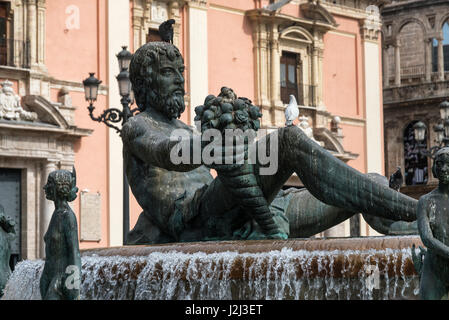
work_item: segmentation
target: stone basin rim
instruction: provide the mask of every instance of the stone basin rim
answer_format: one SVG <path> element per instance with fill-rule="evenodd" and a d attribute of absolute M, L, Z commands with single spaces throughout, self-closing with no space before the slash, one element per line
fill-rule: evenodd
<path fill-rule="evenodd" d="M 357 250 L 384 250 L 388 248 L 393 249 L 411 249 L 412 245 L 419 246 L 424 246 L 419 236 L 388 236 L 366 237 L 338 238 L 308 239 L 264 240 L 245 240 L 223 241 L 212 241 L 172 243 L 149 245 L 118 246 L 114 247 L 87 249 L 80 250 L 82 257 L 95 256 L 146 256 L 155 252 L 165 253 L 174 251 L 184 253 L 194 253 L 198 252 L 211 253 L 227 252 L 250 253 L 259 253 L 273 251 L 280 251 L 283 249 L 314 251 Z"/>

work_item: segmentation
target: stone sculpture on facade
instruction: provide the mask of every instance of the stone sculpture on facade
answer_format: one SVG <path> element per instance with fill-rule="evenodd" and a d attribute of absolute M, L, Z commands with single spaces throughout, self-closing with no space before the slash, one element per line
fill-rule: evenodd
<path fill-rule="evenodd" d="M 72 172 L 65 170 L 57 170 L 50 173 L 46 184 L 44 188 L 45 193 L 48 200 L 54 201 L 55 209 L 49 224 L 48 229 L 44 237 L 45 243 L 45 264 L 40 281 L 40 290 L 42 299 L 47 300 L 74 300 L 79 299 L 80 293 L 81 260 L 79 250 L 77 220 L 75 215 L 68 203 L 72 201 L 77 197 L 76 176 L 75 168 Z"/>
<path fill-rule="evenodd" d="M 297 125 L 306 135 L 307 137 L 316 143 L 322 146 L 323 146 L 324 143 L 316 140 L 314 137 L 313 132 L 313 128 L 310 126 L 309 121 L 307 116 L 301 115 L 303 116 L 299 116 L 299 122 Z"/>
<path fill-rule="evenodd" d="M 434 162 L 432 168 L 432 173 L 439 181 L 438 187 L 429 193 L 420 197 L 418 204 L 417 217 L 419 234 L 423 243 L 428 249 L 424 254 L 422 250 L 417 256 L 413 247 L 415 268 L 420 275 L 420 295 L 423 300 L 433 300 L 448 299 L 449 285 L 449 236 L 448 232 L 449 228 L 449 203 L 448 199 L 449 195 L 449 147 L 444 147 L 435 154 Z"/>
<path fill-rule="evenodd" d="M 3 290 L 11 274 L 10 264 L 11 248 L 11 243 L 15 236 L 15 222 L 11 219 L 5 215 L 4 208 L 0 204 L 0 298 L 3 294 Z"/>
<path fill-rule="evenodd" d="M 203 151 L 207 144 L 201 144 L 201 135 L 193 128 L 178 120 L 184 109 L 184 61 L 179 51 L 174 45 L 163 42 L 149 42 L 136 51 L 130 65 L 130 77 L 140 113 L 132 118 L 123 126 L 122 135 L 124 146 L 123 153 L 127 177 L 131 188 L 139 204 L 144 210 L 128 237 L 128 244 L 144 244 L 183 241 L 238 239 L 258 239 L 267 237 L 254 218 L 242 209 L 242 200 L 233 196 L 229 188 L 222 180 L 220 172 L 215 180 L 201 161 L 195 161 L 196 154 L 191 150 L 188 163 L 173 163 L 169 155 L 179 146 L 179 140 L 171 139 L 175 130 L 182 130 L 188 133 L 189 146 L 201 145 Z M 269 175 L 260 175 L 260 170 L 269 166 L 258 161 L 255 166 L 256 181 L 276 221 L 278 230 L 286 236 L 290 231 L 287 217 L 296 219 L 294 225 L 299 230 L 308 228 L 311 220 L 318 220 L 322 227 L 332 226 L 340 222 L 342 212 L 361 212 L 394 220 L 412 221 L 416 219 L 416 200 L 399 193 L 348 166 L 311 140 L 296 126 L 289 126 L 275 131 L 258 140 L 256 148 L 268 150 L 277 143 L 277 149 L 270 153 L 278 163 L 278 170 Z M 281 187 L 295 171 L 308 190 L 301 192 L 282 192 Z M 227 170 L 227 164 L 215 164 L 216 168 Z M 236 147 L 235 156 L 242 154 Z"/>
<path fill-rule="evenodd" d="M 13 120 L 18 120 L 33 121 L 37 120 L 37 113 L 27 111 L 22 108 L 20 102 L 20 97 L 15 93 L 10 81 L 7 80 L 1 83 L 2 89 L 0 93 L 0 119 Z"/>

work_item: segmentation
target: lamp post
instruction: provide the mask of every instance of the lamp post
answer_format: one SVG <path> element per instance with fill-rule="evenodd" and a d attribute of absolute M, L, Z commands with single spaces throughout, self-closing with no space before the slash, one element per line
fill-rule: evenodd
<path fill-rule="evenodd" d="M 431 147 L 429 150 L 426 150 L 423 143 L 425 138 L 425 134 L 427 129 L 426 125 L 422 121 L 418 121 L 413 127 L 415 140 L 418 142 L 418 146 L 419 152 L 425 156 L 433 158 L 436 152 L 443 147 L 449 147 L 449 101 L 443 101 L 440 105 L 440 110 L 441 122 L 433 127 L 434 132 L 436 133 L 436 137 L 435 141 L 436 145 Z"/>
<path fill-rule="evenodd" d="M 97 99 L 99 84 L 100 86 L 101 81 L 94 77 L 95 73 L 89 73 L 89 77 L 84 80 L 83 82 L 85 94 L 85 98 L 89 103 L 88 109 L 90 118 L 94 121 L 102 122 L 109 127 L 115 129 L 120 135 L 121 129 L 114 124 L 118 123 L 125 124 L 128 120 L 139 109 L 137 108 L 131 110 L 129 105 L 133 103 L 131 96 L 132 92 L 128 69 L 132 56 L 132 54 L 128 51 L 126 46 L 122 46 L 122 51 L 115 56 L 117 56 L 120 72 L 116 77 L 119 87 L 119 93 L 121 97 L 122 110 L 114 108 L 105 109 L 102 114 L 97 117 L 93 115 L 95 108 L 93 104 Z M 126 237 L 129 230 L 129 187 L 126 175 L 125 166 L 123 162 L 123 241 L 126 245 Z"/>

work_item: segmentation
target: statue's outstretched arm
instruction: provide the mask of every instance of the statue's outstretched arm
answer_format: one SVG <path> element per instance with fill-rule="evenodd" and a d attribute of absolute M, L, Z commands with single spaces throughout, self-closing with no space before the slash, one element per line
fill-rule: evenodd
<path fill-rule="evenodd" d="M 429 212 L 429 208 L 428 204 L 426 200 L 421 198 L 418 203 L 418 208 L 417 212 L 418 218 L 418 228 L 421 239 L 424 245 L 428 248 L 435 251 L 438 254 L 444 257 L 449 259 L 449 247 L 447 246 L 439 240 L 434 237 L 432 231 L 430 227 L 429 216 L 428 217 Z"/>
<path fill-rule="evenodd" d="M 281 129 L 280 148 L 280 164 L 292 166 L 292 167 L 311 194 L 324 203 L 346 209 L 355 212 L 362 212 L 395 220 L 416 221 L 416 200 L 411 198 L 377 182 L 373 178 L 358 171 L 333 156 L 323 148 L 311 140 L 296 126 L 292 126 Z"/>
<path fill-rule="evenodd" d="M 177 145 L 181 146 L 178 141 L 172 140 L 164 134 L 160 133 L 158 129 L 150 127 L 144 120 L 138 117 L 132 117 L 123 127 L 121 133 L 124 145 L 138 158 L 146 163 L 171 171 L 178 171 L 183 172 L 190 171 L 200 166 L 202 164 L 194 164 L 193 158 L 194 154 L 193 146 L 201 146 L 201 136 L 192 135 L 186 138 L 189 155 L 188 160 L 178 164 L 171 161 L 171 155 L 176 149 Z M 188 132 L 188 130 L 183 130 L 183 132 Z M 186 148 L 181 151 L 185 152 Z"/>

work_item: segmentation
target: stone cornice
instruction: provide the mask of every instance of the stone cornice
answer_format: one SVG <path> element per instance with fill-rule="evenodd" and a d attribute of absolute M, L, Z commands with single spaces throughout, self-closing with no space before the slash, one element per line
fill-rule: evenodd
<path fill-rule="evenodd" d="M 328 11 L 333 14 L 356 19 L 361 20 L 365 19 L 370 15 L 364 10 L 363 10 L 356 8 L 338 5 L 336 4 L 322 3 L 322 6 Z"/>
<path fill-rule="evenodd" d="M 185 3 L 189 5 L 190 7 L 194 7 L 201 8 L 203 9 L 207 7 L 208 3 L 208 1 L 206 0 L 185 0 Z"/>
<path fill-rule="evenodd" d="M 93 130 L 91 129 L 87 129 L 74 127 L 62 128 L 53 125 L 49 125 L 44 123 L 27 123 L 23 121 L 12 121 L 0 120 L 0 130 L 20 130 L 22 133 L 27 131 L 32 132 L 37 132 L 41 134 L 43 133 L 61 136 L 69 136 L 78 138 L 88 136 L 92 134 Z"/>
<path fill-rule="evenodd" d="M 254 9 L 246 11 L 246 15 L 251 20 L 260 22 L 265 23 L 275 23 L 279 24 L 286 23 L 295 23 L 299 25 L 306 26 L 310 28 L 314 28 L 323 31 L 321 32 L 326 32 L 329 30 L 335 30 L 337 27 L 337 25 L 332 25 L 326 22 L 314 20 L 306 18 L 301 18 L 279 13 L 274 13 L 270 11 L 262 9 Z"/>
<path fill-rule="evenodd" d="M 360 25 L 361 35 L 364 40 L 370 40 L 377 41 L 379 38 L 380 33 L 382 25 L 380 21 L 375 19 L 369 19 L 369 18 L 362 21 L 361 21 Z"/>
<path fill-rule="evenodd" d="M 412 2 L 404 1 L 403 3 L 399 2 L 399 4 L 396 0 L 395 4 L 393 4 L 385 5 L 382 9 L 382 15 L 395 15 L 402 11 L 420 10 L 421 8 L 430 6 L 434 7 L 438 5 L 446 5 L 448 4 L 447 0 L 431 0 L 433 1 L 425 0 L 420 0 L 422 1 L 418 1 Z"/>

